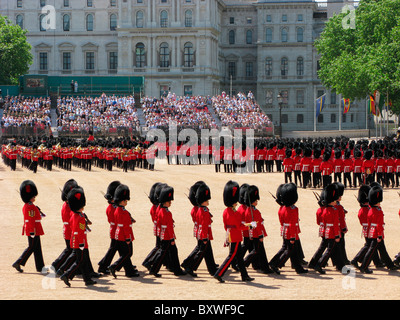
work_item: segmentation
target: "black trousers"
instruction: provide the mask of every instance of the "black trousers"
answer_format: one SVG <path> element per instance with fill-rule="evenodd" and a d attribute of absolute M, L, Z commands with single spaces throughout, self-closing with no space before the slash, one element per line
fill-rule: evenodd
<path fill-rule="evenodd" d="M 73 250 L 73 257 L 75 257 L 75 259 L 71 266 L 66 270 L 64 274 L 67 278 L 72 280 L 79 270 L 82 275 L 84 281 L 86 282 L 90 280 L 91 280 L 91 270 L 89 262 L 89 257 L 88 250 L 74 249 Z"/>
<path fill-rule="evenodd" d="M 44 266 L 43 254 L 42 253 L 41 243 L 40 236 L 36 236 L 32 238 L 32 237 L 28 236 L 28 246 L 17 260 L 16 262 L 21 265 L 24 266 L 31 255 L 34 254 L 35 265 L 38 272 L 41 272 Z"/>
<path fill-rule="evenodd" d="M 373 258 L 376 251 L 380 253 L 379 254 L 383 263 L 384 263 L 387 268 L 390 268 L 394 266 L 394 264 L 389 255 L 387 252 L 385 244 L 383 239 L 379 242 L 378 243 L 378 239 L 372 238 L 368 238 L 367 241 L 369 245 L 368 250 L 365 255 L 362 264 L 360 268 L 365 270 L 370 265 L 371 261 Z"/>
<path fill-rule="evenodd" d="M 106 268 L 110 266 L 113 259 L 117 251 L 117 240 L 113 239 L 111 239 L 111 242 L 109 248 L 106 253 L 106 254 L 101 260 L 98 264 L 99 266 L 99 268 Z"/>
<path fill-rule="evenodd" d="M 52 267 L 53 267 L 56 272 L 61 266 L 68 258 L 71 255 L 72 251 L 71 247 L 70 246 L 70 240 L 65 239 L 66 247 L 57 259 L 52 263 Z"/>
<path fill-rule="evenodd" d="M 208 272 L 212 275 L 214 275 L 217 270 L 211 243 L 211 240 L 207 239 L 203 239 L 205 240 L 199 240 L 198 243 L 198 249 L 193 256 L 192 265 L 192 270 L 197 270 L 203 259 L 205 260 Z"/>
<path fill-rule="evenodd" d="M 142 265 L 146 267 L 146 268 L 150 268 L 152 265 L 154 261 L 154 259 L 156 252 L 160 249 L 161 245 L 161 241 L 160 237 L 157 236 L 156 239 L 156 244 L 154 248 L 152 249 L 143 262 Z"/>
<path fill-rule="evenodd" d="M 170 259 L 168 268 L 174 273 L 180 271 L 180 265 L 178 255 L 178 251 L 176 246 L 175 239 L 169 240 L 161 240 L 161 243 L 160 247 L 155 254 L 153 264 L 151 268 L 150 273 L 154 274 L 158 273 L 164 261 L 167 257 Z"/>
<path fill-rule="evenodd" d="M 241 274 L 242 279 L 244 279 L 249 276 L 248 275 L 243 259 L 243 253 L 242 249 L 241 242 L 232 242 L 229 246 L 229 253 L 227 257 L 217 271 L 216 270 L 215 276 L 223 277 L 221 276 L 223 276 L 234 259 L 237 263 L 237 265 Z"/>
<path fill-rule="evenodd" d="M 131 258 L 133 253 L 133 245 L 131 240 L 128 244 L 126 241 L 121 241 L 117 240 L 116 243 L 116 248 L 120 256 L 118 260 L 114 262 L 111 266 L 113 268 L 117 271 L 120 271 L 122 267 L 124 268 L 126 276 L 130 276 L 134 274 L 135 270 L 132 264 Z"/>
<path fill-rule="evenodd" d="M 289 239 L 285 239 L 284 238 L 282 247 L 278 252 L 273 258 L 271 261 L 271 265 L 273 263 L 276 267 L 280 268 L 284 266 L 288 259 L 290 258 L 292 266 L 296 271 L 302 270 L 303 268 L 301 264 L 300 250 L 299 249 L 298 242 L 297 245 L 295 240 L 292 244 Z"/>
<path fill-rule="evenodd" d="M 247 268 L 250 264 L 255 262 L 258 267 L 263 271 L 271 270 L 270 269 L 269 264 L 266 253 L 263 240 L 263 239 L 262 235 L 261 237 L 252 239 L 253 249 L 244 259 L 244 264 Z"/>
<path fill-rule="evenodd" d="M 369 243 L 368 238 L 365 238 L 365 243 L 364 245 L 356 255 L 353 260 L 354 260 L 357 262 L 362 263 L 363 260 L 370 246 L 370 241 Z M 377 266 L 381 264 L 381 261 L 377 250 L 375 252 L 372 257 L 372 261 L 373 261 L 375 266 Z"/>
<path fill-rule="evenodd" d="M 317 267 L 324 267 L 327 263 L 328 259 L 331 258 L 336 267 L 336 269 L 341 271 L 345 264 L 339 251 L 339 243 L 334 239 L 324 239 L 326 242 L 326 248 L 317 263 Z"/>

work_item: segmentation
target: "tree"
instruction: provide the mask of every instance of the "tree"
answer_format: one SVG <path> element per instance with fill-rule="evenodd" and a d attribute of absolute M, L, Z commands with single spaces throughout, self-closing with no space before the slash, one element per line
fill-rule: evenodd
<path fill-rule="evenodd" d="M 18 84 L 18 77 L 29 72 L 29 67 L 33 60 L 31 52 L 31 46 L 27 41 L 26 34 L 27 30 L 22 30 L 20 26 L 12 24 L 10 20 L 3 16 L 0 16 L 0 84 L 11 85 Z"/>
<path fill-rule="evenodd" d="M 384 98 L 388 94 L 393 107 L 393 111 L 398 114 L 400 110 L 400 0 L 361 0 L 358 7 L 355 11 L 355 28 L 348 28 L 345 22 L 348 18 L 349 12 L 345 12 L 335 15 L 329 19 L 320 37 L 315 43 L 317 50 L 321 57 L 319 61 L 320 67 L 318 74 L 324 86 L 334 89 L 345 98 L 356 99 L 365 99 L 369 94 L 373 94 L 377 89 Z"/>

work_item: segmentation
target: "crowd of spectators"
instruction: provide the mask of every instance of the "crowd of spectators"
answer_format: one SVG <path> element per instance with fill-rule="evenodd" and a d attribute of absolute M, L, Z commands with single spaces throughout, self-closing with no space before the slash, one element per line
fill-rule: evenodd
<path fill-rule="evenodd" d="M 101 97 L 68 97 L 60 98 L 57 103 L 58 123 L 58 131 L 64 132 L 68 131 L 72 133 L 92 130 L 94 133 L 99 132 L 114 132 L 119 129 L 132 128 L 136 130 L 139 128 L 139 121 L 137 115 L 137 110 L 135 107 L 135 100 L 133 96 L 107 96 L 103 94 Z"/>
<path fill-rule="evenodd" d="M 202 96 L 177 96 L 172 93 L 168 93 L 168 95 L 159 99 L 152 98 L 148 97 L 142 98 L 142 106 L 147 128 L 153 128 L 168 127 L 171 121 L 175 123 L 179 127 L 195 127 L 199 129 L 207 129 L 216 128 L 216 123 L 208 109 L 209 98 Z"/>
<path fill-rule="evenodd" d="M 251 92 L 247 96 L 242 93 L 239 93 L 235 96 L 230 97 L 223 92 L 221 95 L 212 97 L 213 106 L 216 114 L 219 118 L 222 126 L 228 126 L 232 128 L 243 128 L 260 129 L 272 126 L 272 124 L 268 116 L 262 112 L 260 107 L 255 100 Z"/>

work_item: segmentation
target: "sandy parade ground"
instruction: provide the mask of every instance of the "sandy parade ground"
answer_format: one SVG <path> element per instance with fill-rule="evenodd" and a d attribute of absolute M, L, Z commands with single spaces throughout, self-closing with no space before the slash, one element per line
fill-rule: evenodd
<path fill-rule="evenodd" d="M 281 271 L 281 275 L 264 275 L 249 268 L 249 275 L 256 279 L 249 283 L 241 282 L 240 274 L 230 269 L 224 277 L 226 281 L 223 285 L 209 275 L 204 262 L 199 266 L 197 279 L 187 275 L 177 277 L 165 269 L 161 269 L 162 278 L 154 278 L 141 264 L 155 244 L 149 212 L 151 205 L 147 197 L 152 184 L 159 181 L 167 183 L 175 188 L 175 200 L 170 208 L 175 221 L 176 240 L 180 262 L 191 252 L 197 242 L 193 237 L 193 227 L 190 215 L 191 205 L 187 197 L 189 187 L 198 180 L 206 181 L 211 190 L 210 210 L 213 215 L 213 229 L 214 239 L 212 243 L 216 262 L 221 264 L 229 252 L 223 245 L 225 237 L 222 220 L 223 205 L 222 196 L 223 187 L 228 180 L 258 185 L 262 197 L 258 207 L 263 216 L 268 236 L 264 241 L 268 259 L 272 258 L 281 246 L 280 227 L 277 214 L 278 206 L 268 192 L 275 194 L 278 185 L 283 182 L 283 173 L 234 174 L 214 173 L 214 165 L 196 165 L 186 166 L 168 165 L 165 160 L 157 160 L 154 171 L 139 169 L 126 173 L 114 168 L 112 172 L 93 167 L 91 173 L 73 166 L 70 173 L 54 166 L 51 173 L 40 167 L 36 174 L 18 165 L 16 172 L 12 172 L 0 161 L 0 206 L 1 210 L 0 229 L 0 299 L 7 300 L 39 299 L 44 300 L 82 299 L 95 300 L 109 299 L 156 300 L 299 300 L 341 299 L 350 300 L 400 299 L 400 271 L 389 271 L 385 269 L 377 269 L 372 265 L 373 274 L 363 274 L 350 268 L 348 275 L 342 275 L 329 264 L 325 275 L 321 275 L 312 270 L 308 274 L 298 275 L 290 266 L 290 260 Z M 72 281 L 70 288 L 52 274 L 44 275 L 36 272 L 32 255 L 22 273 L 18 273 L 11 265 L 27 246 L 27 238 L 21 235 L 23 222 L 22 209 L 23 203 L 18 192 L 21 182 L 26 179 L 34 180 L 39 192 L 35 202 L 47 216 L 42 221 L 45 234 L 41 239 L 45 264 L 49 266 L 62 251 L 65 245 L 62 233 L 60 189 L 69 178 L 74 178 L 85 190 L 87 202 L 85 212 L 93 223 L 88 238 L 91 260 L 96 271 L 98 262 L 105 254 L 110 243 L 109 228 L 105 213 L 107 203 L 102 194 L 112 180 L 119 180 L 131 188 L 131 200 L 126 207 L 137 221 L 133 226 L 135 238 L 132 260 L 140 272 L 140 278 L 125 278 L 122 270 L 116 280 L 111 276 L 101 277 L 96 285 L 87 287 L 79 275 Z M 313 193 L 314 189 L 299 189 L 299 200 L 297 204 L 300 216 L 301 239 L 306 261 L 310 260 L 320 243 L 315 216 L 318 205 Z M 385 242 L 389 255 L 393 258 L 400 250 L 399 189 L 385 189 L 382 207 L 385 214 Z M 359 206 L 355 198 L 357 189 L 346 189 L 342 202 L 348 213 L 346 219 L 349 231 L 346 236 L 346 247 L 348 258 L 352 259 L 364 243 L 357 215 Z"/>

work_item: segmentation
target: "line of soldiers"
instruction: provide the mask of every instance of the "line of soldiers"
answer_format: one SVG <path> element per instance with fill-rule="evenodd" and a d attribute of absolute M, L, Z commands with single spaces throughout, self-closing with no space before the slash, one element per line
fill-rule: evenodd
<path fill-rule="evenodd" d="M 71 171 L 73 166 L 83 169 L 87 171 L 91 171 L 93 166 L 110 171 L 114 168 L 112 167 L 121 169 L 125 172 L 134 171 L 136 167 L 150 170 L 154 170 L 155 156 L 155 150 L 150 144 L 134 142 L 127 140 L 111 140 L 105 141 L 99 140 L 95 141 L 63 140 L 42 141 L 21 139 L 7 144 L 2 144 L 1 152 L 3 161 L 12 171 L 16 171 L 17 163 L 21 163 L 21 167 L 29 169 L 36 173 L 39 166 L 48 171 L 52 171 L 53 165 L 64 170 Z"/>
<path fill-rule="evenodd" d="M 211 190 L 205 182 L 199 181 L 190 187 L 188 198 L 192 205 L 190 216 L 194 224 L 193 233 L 197 243 L 192 252 L 180 263 L 174 229 L 174 219 L 170 210 L 174 196 L 174 188 L 165 183 L 157 182 L 151 187 L 149 198 L 151 203 L 150 216 L 154 225 L 155 246 L 146 257 L 142 264 L 155 277 L 161 277 L 160 270 L 163 265 L 176 276 L 187 275 L 197 277 L 196 271 L 204 259 L 208 272 L 221 283 L 226 282 L 223 278 L 229 266 L 240 272 L 242 281 L 253 281 L 247 270 L 250 266 L 262 273 L 269 274 L 273 273 L 280 274 L 280 270 L 290 258 L 293 269 L 299 274 L 308 273 L 300 239 L 299 210 L 295 205 L 298 199 L 297 186 L 293 183 L 280 184 L 274 197 L 279 206 L 278 214 L 283 242 L 281 249 L 268 261 L 264 241 L 267 234 L 262 213 L 257 209 L 260 193 L 257 186 L 246 184 L 241 185 L 231 180 L 224 185 L 223 198 L 225 209 L 222 215 L 226 237 L 224 246 L 229 248 L 228 255 L 220 266 L 215 261 L 212 247 L 213 233 L 212 229 L 213 217 L 208 207 L 211 199 Z M 33 181 L 28 180 L 21 182 L 20 195 L 24 203 L 23 212 L 24 218 L 23 235 L 28 236 L 28 247 L 12 265 L 18 272 L 23 272 L 22 268 L 33 252 L 37 271 L 42 273 L 53 272 L 69 287 L 76 274 L 81 274 L 86 285 L 96 284 L 94 278 L 109 274 L 116 278 L 119 271 L 124 268 L 126 278 L 140 277 L 137 267 L 132 263 L 134 234 L 132 225 L 136 222 L 126 207 L 130 198 L 130 188 L 117 180 L 110 183 L 104 196 L 108 203 L 106 213 L 110 228 L 110 245 L 105 255 L 99 262 L 98 272 L 94 271 L 90 256 L 87 234 L 91 231 L 90 227 L 92 223 L 84 211 L 86 200 L 84 191 L 73 178 L 65 183 L 61 193 L 63 204 L 61 211 L 64 238 L 66 246 L 60 255 L 53 262 L 50 269 L 46 269 L 43 258 L 40 238 L 44 233 L 40 220 L 46 215 L 34 203 L 39 192 Z M 341 272 L 344 266 L 350 263 L 364 273 L 373 273 L 369 266 L 372 260 L 377 267 L 384 266 L 391 270 L 397 270 L 400 265 L 400 253 L 392 260 L 386 250 L 384 242 L 384 222 L 382 209 L 380 205 L 383 200 L 383 188 L 377 183 L 360 186 L 357 200 L 360 205 L 359 218 L 365 239 L 365 245 L 350 262 L 347 256 L 345 246 L 345 235 L 348 231 L 345 219 L 346 211 L 340 203 L 345 189 L 343 184 L 335 182 L 326 186 L 319 195 L 315 193 L 320 207 L 316 213 L 321 243 L 307 266 L 324 275 L 327 262 L 331 258 L 334 266 Z M 113 259 L 118 251 L 119 256 L 114 263 Z"/>

